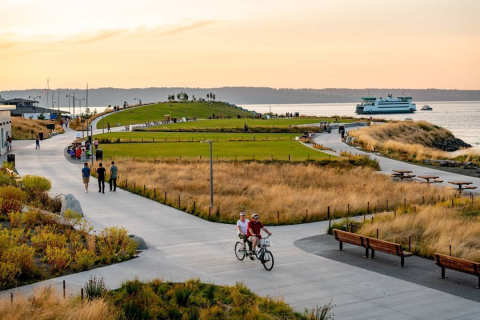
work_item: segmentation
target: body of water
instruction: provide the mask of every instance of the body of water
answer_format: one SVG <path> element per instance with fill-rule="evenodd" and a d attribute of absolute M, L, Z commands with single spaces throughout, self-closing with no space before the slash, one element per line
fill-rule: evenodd
<path fill-rule="evenodd" d="M 374 118 L 380 118 L 400 120 L 405 120 L 405 118 L 411 118 L 414 120 L 424 120 L 437 125 L 448 129 L 457 137 L 472 145 L 476 149 L 480 149 L 480 101 L 456 102 L 438 102 L 415 102 L 418 111 L 412 114 L 401 114 L 373 115 Z M 319 103 L 317 104 L 272 104 L 240 105 L 244 108 L 262 113 L 269 112 L 284 114 L 288 112 L 300 112 L 300 115 L 307 116 L 336 116 L 369 117 L 369 115 L 359 115 L 355 114 L 356 103 Z M 430 105 L 433 109 L 432 111 L 423 111 L 419 110 L 426 104 Z"/>

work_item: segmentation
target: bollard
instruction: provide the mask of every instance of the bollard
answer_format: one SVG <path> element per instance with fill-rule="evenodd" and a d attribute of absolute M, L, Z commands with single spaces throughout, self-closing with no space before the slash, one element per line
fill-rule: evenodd
<path fill-rule="evenodd" d="M 254 155 L 253 153 L 253 157 L 252 160 L 255 160 Z"/>
<path fill-rule="evenodd" d="M 331 219 L 330 214 L 330 206 L 328 206 L 327 209 L 327 215 L 328 219 Z"/>
<path fill-rule="evenodd" d="M 406 207 L 406 198 L 404 198 L 404 207 Z"/>
<path fill-rule="evenodd" d="M 84 290 L 85 289 L 81 288 L 81 300 L 85 299 L 84 298 Z"/>
<path fill-rule="evenodd" d="M 209 205 L 209 212 L 208 216 L 210 219 L 211 212 L 211 208 Z"/>
<path fill-rule="evenodd" d="M 306 209 L 306 220 L 308 220 L 308 209 Z"/>
<path fill-rule="evenodd" d="M 422 197 L 422 204 L 426 203 L 425 202 L 425 199 L 423 195 Z"/>
<path fill-rule="evenodd" d="M 154 190 L 154 199 L 156 199 L 156 188 L 154 188 L 153 192 Z"/>
<path fill-rule="evenodd" d="M 409 236 L 408 241 L 408 251 L 411 252 L 411 236 Z"/>
<path fill-rule="evenodd" d="M 396 211 L 394 211 L 394 218 L 396 218 Z"/>
<path fill-rule="evenodd" d="M 196 210 L 196 201 L 194 201 L 193 204 L 193 211 L 195 214 Z"/>
<path fill-rule="evenodd" d="M 14 296 L 12 291 L 11 294 L 11 298 L 10 296 L 11 300 L 12 305 L 13 303 L 13 298 Z"/>
<path fill-rule="evenodd" d="M 127 190 L 128 186 L 128 182 L 126 178 L 125 180 L 125 187 Z"/>
<path fill-rule="evenodd" d="M 367 215 L 369 212 L 369 202 L 367 202 Z"/>
<path fill-rule="evenodd" d="M 451 202 L 451 206 L 453 209 L 454 205 L 454 200 L 452 197 Z"/>
<path fill-rule="evenodd" d="M 350 205 L 348 202 L 347 209 L 347 215 L 350 215 Z"/>
<path fill-rule="evenodd" d="M 144 184 L 143 189 L 143 193 L 145 194 L 146 189 Z"/>
<path fill-rule="evenodd" d="M 63 281 L 63 299 L 65 299 L 66 295 L 66 283 L 64 279 Z"/>
<path fill-rule="evenodd" d="M 164 194 L 165 199 L 164 202 L 165 200 L 164 204 L 167 204 L 167 192 L 165 192 L 165 196 Z"/>
<path fill-rule="evenodd" d="M 449 245 L 449 255 L 452 256 L 452 247 L 453 246 Z"/>
<path fill-rule="evenodd" d="M 180 196 L 178 196 L 178 207 L 180 208 L 181 207 L 180 204 L 181 204 L 180 200 Z"/>
<path fill-rule="evenodd" d="M 277 211 L 277 224 L 279 224 L 279 211 Z"/>
<path fill-rule="evenodd" d="M 289 159 L 289 163 L 291 161 L 291 157 L 289 153 L 289 158 L 288 156 Z"/>
<path fill-rule="evenodd" d="M 366 220 L 366 216 L 364 213 L 363 215 L 363 220 L 364 224 Z"/>
<path fill-rule="evenodd" d="M 374 216 L 371 217 L 371 221 L 373 224 L 374 220 Z"/>
<path fill-rule="evenodd" d="M 378 240 L 379 237 L 379 230 L 377 227 L 376 232 L 376 236 Z"/>
<path fill-rule="evenodd" d="M 416 206 L 414 206 L 414 212 L 416 212 Z"/>
<path fill-rule="evenodd" d="M 271 161 L 273 161 L 273 155 L 271 155 Z"/>

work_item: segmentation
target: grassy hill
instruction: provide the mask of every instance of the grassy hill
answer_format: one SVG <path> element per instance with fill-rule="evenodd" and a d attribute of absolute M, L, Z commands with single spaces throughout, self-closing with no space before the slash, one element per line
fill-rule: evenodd
<path fill-rule="evenodd" d="M 55 121 L 45 120 L 38 120 L 28 119 L 21 117 L 12 117 L 12 138 L 16 140 L 33 140 L 40 131 L 44 132 L 44 138 L 50 138 L 50 130 L 47 129 L 47 124 L 55 123 L 55 130 L 60 133 L 64 133 L 64 129 Z"/>
<path fill-rule="evenodd" d="M 188 102 L 184 103 L 161 103 L 142 107 L 134 108 L 115 113 L 98 122 L 97 127 L 99 130 L 104 124 L 106 128 L 108 122 L 112 127 L 118 124 L 121 126 L 132 124 L 146 123 L 149 119 L 151 122 L 165 119 L 165 115 L 168 114 L 172 117 L 183 118 L 181 117 L 198 118 L 204 119 L 214 116 L 212 115 L 219 116 L 219 115 L 235 117 L 240 114 L 242 117 L 251 116 L 253 114 L 226 105 L 222 102 Z"/>

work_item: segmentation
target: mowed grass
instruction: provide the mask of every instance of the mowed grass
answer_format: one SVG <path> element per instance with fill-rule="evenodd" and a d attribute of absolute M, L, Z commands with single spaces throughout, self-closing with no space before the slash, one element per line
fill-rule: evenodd
<path fill-rule="evenodd" d="M 118 125 L 123 126 L 133 124 L 137 124 L 164 120 L 167 113 L 172 117 L 180 118 L 185 117 L 193 118 L 192 117 L 205 119 L 215 114 L 217 117 L 221 115 L 226 116 L 237 117 L 237 115 L 241 115 L 243 117 L 252 116 L 252 113 L 246 112 L 239 109 L 227 106 L 222 102 L 187 102 L 185 103 L 162 103 L 135 108 L 128 109 L 124 111 L 113 113 L 101 120 L 97 124 L 97 129 L 101 129 L 104 125 L 106 129 L 108 122 L 113 127 Z"/>
<path fill-rule="evenodd" d="M 291 133 L 268 134 L 250 133 L 217 133 L 175 132 L 170 133 L 164 132 L 154 132 L 136 131 L 134 132 L 121 132 L 96 135 L 94 136 L 102 142 L 107 140 L 111 142 L 118 142 L 118 138 L 122 142 L 175 142 L 173 141 L 182 142 L 187 142 L 208 140 L 219 141 L 257 140 L 276 141 L 280 140 L 287 141 L 292 141 L 300 134 Z"/>
<path fill-rule="evenodd" d="M 290 161 L 322 160 L 329 159 L 339 159 L 325 153 L 307 147 L 295 141 L 247 141 L 223 142 L 213 142 L 213 155 L 215 159 L 224 160 L 272 160 L 279 160 L 288 161 L 290 156 Z M 210 156 L 209 143 L 191 142 L 173 142 L 171 143 L 125 143 L 103 144 L 99 147 L 104 151 L 104 158 L 109 157 L 120 158 L 125 157 L 132 158 L 134 157 L 167 159 L 171 158 L 194 159 L 201 157 L 205 159 Z"/>
<path fill-rule="evenodd" d="M 300 117 L 302 118 L 276 119 L 252 119 L 248 118 L 242 119 L 229 119 L 207 120 L 191 121 L 179 123 L 174 123 L 152 127 L 151 130 L 176 130 L 196 128 L 202 129 L 243 128 L 245 123 L 250 127 L 287 127 L 295 125 L 310 124 L 317 124 L 321 122 L 333 122 L 335 118 Z M 348 119 L 339 119 L 340 122 L 351 122 L 354 120 Z"/>

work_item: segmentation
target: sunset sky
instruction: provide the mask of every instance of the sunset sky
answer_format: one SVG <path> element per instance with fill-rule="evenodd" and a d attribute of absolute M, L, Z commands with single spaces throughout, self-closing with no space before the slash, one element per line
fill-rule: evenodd
<path fill-rule="evenodd" d="M 144 0 L 130 1 L 90 0 L 76 1 L 54 0 L 1 0 L 0 5 L 0 90 L 44 88 L 49 77 L 51 88 L 82 87 L 88 82 L 90 87 L 146 87 L 175 86 L 198 87 L 237 86 L 264 86 L 280 88 L 316 88 L 347 87 L 480 89 L 480 0 L 423 0 L 419 1 L 359 0 L 194 0 Z"/>

